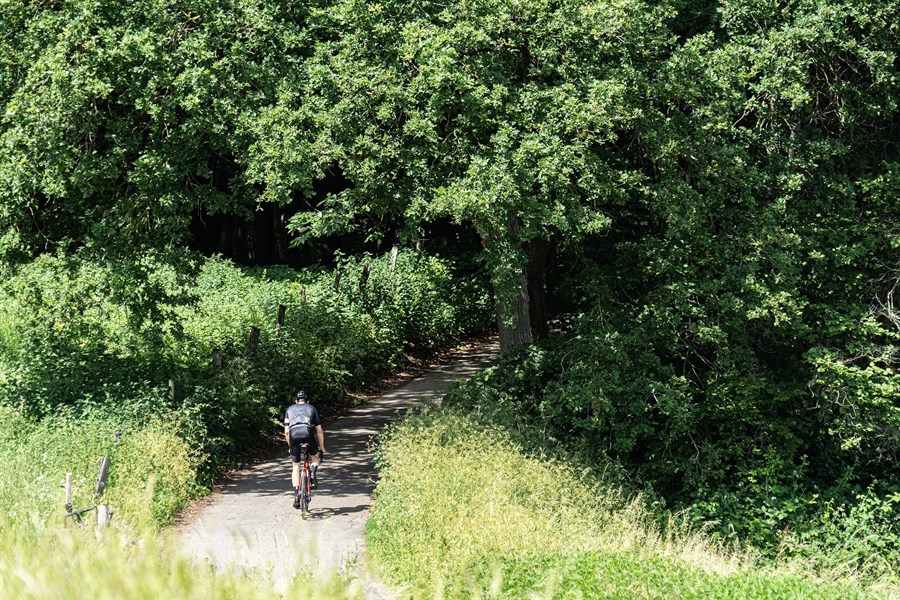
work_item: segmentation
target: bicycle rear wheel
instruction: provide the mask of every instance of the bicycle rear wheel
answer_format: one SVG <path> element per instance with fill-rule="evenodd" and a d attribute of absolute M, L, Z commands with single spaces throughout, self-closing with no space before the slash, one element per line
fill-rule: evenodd
<path fill-rule="evenodd" d="M 300 505 L 301 511 L 304 515 L 308 512 L 310 495 L 309 490 L 309 476 L 308 472 L 304 470 L 305 471 L 301 471 L 300 480 Z"/>

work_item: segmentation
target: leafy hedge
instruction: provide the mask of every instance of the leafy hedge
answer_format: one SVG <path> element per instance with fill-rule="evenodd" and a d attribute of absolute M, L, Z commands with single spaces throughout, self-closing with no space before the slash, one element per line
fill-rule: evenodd
<path fill-rule="evenodd" d="M 805 454 L 812 443 L 825 443 L 783 418 L 778 420 L 764 405 L 752 403 L 753 389 L 724 391 L 711 388 L 706 403 L 689 401 L 688 384 L 657 358 L 638 327 L 630 335 L 606 331 L 586 319 L 564 336 L 508 357 L 496 368 L 453 390 L 444 403 L 501 424 L 524 440 L 524 428 L 535 428 L 541 436 L 521 442 L 542 451 L 571 452 L 585 462 L 616 474 L 617 480 L 631 487 L 646 490 L 663 520 L 674 511 L 727 540 L 753 547 L 773 560 L 790 556 L 826 573 L 838 571 L 862 577 L 869 582 L 886 581 L 897 590 L 897 567 L 900 562 L 900 501 L 895 464 L 866 465 L 857 459 L 854 449 L 831 448 L 829 456 L 840 463 L 820 471 Z M 884 479 L 873 479 L 867 470 L 878 466 Z"/>

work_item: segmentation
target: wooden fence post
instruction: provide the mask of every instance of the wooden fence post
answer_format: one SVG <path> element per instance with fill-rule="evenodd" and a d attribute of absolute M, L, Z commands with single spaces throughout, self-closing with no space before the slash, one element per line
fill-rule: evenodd
<path fill-rule="evenodd" d="M 249 336 L 249 351 L 251 355 L 255 355 L 258 348 L 259 341 L 260 335 L 260 329 L 255 326 L 251 326 Z"/>
<path fill-rule="evenodd" d="M 222 366 L 222 359 L 221 350 L 218 348 L 214 348 L 212 352 L 212 365 L 215 372 L 220 371 Z"/>
<path fill-rule="evenodd" d="M 394 245 L 391 250 L 390 259 L 390 272 L 392 276 L 394 273 L 399 252 L 399 247 L 396 245 Z"/>
<path fill-rule="evenodd" d="M 306 304 L 307 300 L 307 291 L 305 286 L 301 286 L 301 304 Z"/>
<path fill-rule="evenodd" d="M 367 283 L 370 273 L 371 266 L 369 261 L 366 261 L 363 266 L 363 268 L 359 282 L 358 291 L 362 291 L 365 287 Z"/>
<path fill-rule="evenodd" d="M 341 271 L 339 267 L 335 269 L 335 276 L 333 286 L 333 291 L 336 293 L 340 292 L 339 291 L 339 287 L 341 276 Z"/>
<path fill-rule="evenodd" d="M 399 247 L 396 245 L 394 245 L 391 250 L 390 263 L 391 289 L 395 289 L 396 283 L 394 276 L 396 265 L 397 260 L 399 252 Z"/>
<path fill-rule="evenodd" d="M 282 328 L 285 321 L 286 305 L 282 304 L 279 304 L 277 317 L 276 320 L 276 336 L 280 337 Z"/>
<path fill-rule="evenodd" d="M 73 477 L 72 473 L 67 473 L 65 479 L 64 490 L 65 488 L 65 510 L 67 515 L 71 511 L 72 507 L 72 497 Z M 64 524 L 67 524 L 67 519 L 64 519 Z"/>
<path fill-rule="evenodd" d="M 174 402 L 175 398 L 175 384 L 174 379 L 169 378 L 168 382 L 169 390 L 169 395 L 170 401 Z"/>
<path fill-rule="evenodd" d="M 96 508 L 97 512 L 98 524 L 98 528 L 100 528 L 110 525 L 114 512 L 113 508 L 108 505 L 97 505 Z"/>

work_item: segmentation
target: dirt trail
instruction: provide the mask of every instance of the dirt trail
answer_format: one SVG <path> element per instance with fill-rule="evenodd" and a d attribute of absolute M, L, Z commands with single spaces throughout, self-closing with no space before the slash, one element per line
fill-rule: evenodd
<path fill-rule="evenodd" d="M 308 568 L 328 572 L 356 569 L 364 551 L 364 527 L 371 505 L 376 476 L 372 453 L 368 449 L 370 439 L 387 423 L 414 405 L 438 402 L 454 382 L 470 378 L 496 360 L 498 345 L 488 345 L 455 357 L 448 363 L 419 377 L 334 421 L 326 429 L 326 446 L 328 452 L 319 471 L 319 489 L 312 499 L 309 518 L 305 519 L 292 506 L 289 459 L 286 448 L 283 456 L 261 463 L 235 475 L 232 481 L 214 493 L 210 501 L 191 522 L 178 532 L 179 544 L 189 556 L 201 561 L 206 560 L 220 567 L 258 568 L 276 581 L 283 580 L 296 568 L 297 559 Z M 390 594 L 376 584 L 365 584 L 367 596 L 379 599 Z"/>

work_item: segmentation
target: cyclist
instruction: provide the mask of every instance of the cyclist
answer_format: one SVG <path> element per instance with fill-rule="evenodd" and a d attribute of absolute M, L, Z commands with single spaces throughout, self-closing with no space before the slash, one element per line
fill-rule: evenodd
<path fill-rule="evenodd" d="M 284 418 L 284 431 L 285 439 L 289 446 L 292 465 L 292 482 L 294 489 L 294 507 L 297 508 L 300 504 L 299 490 L 301 465 L 303 458 L 301 451 L 301 444 L 308 444 L 311 462 L 311 488 L 318 489 L 316 475 L 321 454 L 325 453 L 324 434 L 318 413 L 315 407 L 309 404 L 306 392 L 301 390 L 296 393 L 295 403 L 287 407 Z"/>

